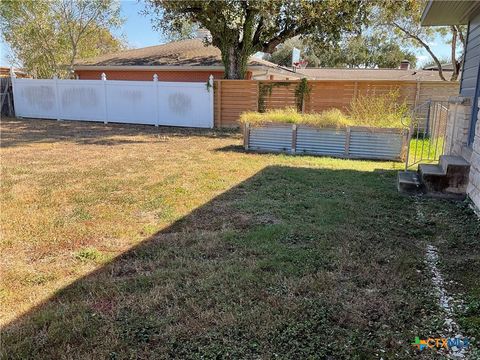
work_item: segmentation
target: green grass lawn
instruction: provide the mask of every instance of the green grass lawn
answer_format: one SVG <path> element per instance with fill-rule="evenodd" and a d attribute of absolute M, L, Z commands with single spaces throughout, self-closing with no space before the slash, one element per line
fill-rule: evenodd
<path fill-rule="evenodd" d="M 432 292 L 431 276 L 424 262 L 426 244 L 438 246 L 442 268 L 451 295 L 463 299 L 468 306 L 455 315 L 466 336 L 480 338 L 480 223 L 467 204 L 398 195 L 395 182 L 400 163 L 345 160 L 317 157 L 243 153 L 239 134 L 225 131 L 192 131 L 150 127 L 7 119 L 1 122 L 1 200 L 0 286 L 2 330 L 0 352 L 2 358 L 218 359 L 259 358 L 382 359 L 435 358 L 434 352 L 417 353 L 411 345 L 415 337 L 439 336 L 442 331 L 442 313 Z"/>
<path fill-rule="evenodd" d="M 409 164 L 428 163 L 438 163 L 440 157 L 443 153 L 444 143 L 445 141 L 443 137 L 433 138 L 421 138 L 417 139 L 416 139 L 415 135 L 410 141 Z M 412 168 L 416 169 L 417 164 Z"/>

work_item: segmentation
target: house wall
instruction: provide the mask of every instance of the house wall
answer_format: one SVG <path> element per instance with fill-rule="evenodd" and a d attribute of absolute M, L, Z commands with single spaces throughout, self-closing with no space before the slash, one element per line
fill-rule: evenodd
<path fill-rule="evenodd" d="M 466 160 L 470 160 L 471 152 L 468 146 L 468 139 L 471 120 L 472 108 L 471 104 L 472 104 L 471 98 L 459 96 L 449 98 L 449 116 L 447 124 L 446 140 L 446 145 L 445 150 L 447 154 L 463 156 Z"/>
<path fill-rule="evenodd" d="M 480 14 L 479 14 L 470 21 L 467 37 L 466 55 L 462 75 L 460 89 L 460 95 L 466 97 L 473 97 L 474 95 L 477 81 L 480 55 Z"/>
<path fill-rule="evenodd" d="M 449 113 L 449 118 L 447 126 L 446 151 L 447 154 L 463 156 L 471 164 L 470 173 L 469 184 L 467 188 L 467 193 L 479 210 L 480 208 L 480 122 L 478 119 L 480 115 L 478 111 L 479 107 L 478 88 L 480 84 L 479 64 L 480 60 L 480 13 L 470 21 L 467 42 L 466 53 L 460 88 L 460 96 L 450 98 Z M 471 133 L 471 128 L 476 119 L 475 137 L 472 140 Z"/>
<path fill-rule="evenodd" d="M 101 79 L 101 74 L 105 73 L 108 80 L 126 80 L 149 81 L 153 81 L 153 75 L 157 73 L 159 81 L 184 82 L 206 82 L 211 74 L 213 75 L 215 79 L 222 79 L 224 75 L 223 71 L 132 71 L 104 70 L 106 71 L 98 70 L 77 70 L 76 73 L 81 80 L 96 80 Z"/>
<path fill-rule="evenodd" d="M 450 101 L 446 143 L 446 154 L 462 156 L 471 164 L 469 179 L 469 184 L 466 192 L 480 211 L 480 119 L 476 124 L 476 135 L 472 144 L 468 146 L 468 141 L 471 121 L 472 117 L 472 99 L 469 97 L 452 97 Z M 475 114 L 476 118 L 480 118 L 480 111 Z M 480 101 L 477 97 L 476 102 Z"/>

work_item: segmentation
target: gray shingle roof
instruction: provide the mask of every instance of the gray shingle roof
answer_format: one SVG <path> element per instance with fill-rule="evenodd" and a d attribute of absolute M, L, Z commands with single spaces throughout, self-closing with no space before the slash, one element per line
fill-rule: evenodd
<path fill-rule="evenodd" d="M 407 70 L 395 69 L 359 69 L 319 68 L 307 68 L 297 70 L 297 73 L 301 73 L 310 79 L 321 80 L 380 80 L 403 81 L 415 81 L 419 80 L 426 81 L 442 81 L 438 75 L 438 71 L 432 70 L 423 70 L 411 69 Z M 448 73 L 446 75 L 448 79 Z"/>
<path fill-rule="evenodd" d="M 212 46 L 205 46 L 201 39 L 189 39 L 160 45 L 128 50 L 118 52 L 76 62 L 76 65 L 87 66 L 85 65 L 98 66 L 178 66 L 191 67 L 218 66 L 223 67 L 220 50 L 216 47 Z M 249 62 L 249 66 L 265 66 L 278 68 L 278 65 L 258 58 L 252 57 Z"/>

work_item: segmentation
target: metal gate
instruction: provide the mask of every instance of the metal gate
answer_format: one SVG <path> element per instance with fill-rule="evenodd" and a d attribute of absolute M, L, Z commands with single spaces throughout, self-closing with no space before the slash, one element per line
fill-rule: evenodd
<path fill-rule="evenodd" d="M 412 112 L 412 117 L 410 127 L 410 138 L 408 142 L 408 149 L 406 159 L 406 170 L 411 167 L 420 163 L 426 163 L 437 162 L 440 156 L 444 154 L 445 150 L 448 115 L 449 110 L 448 101 L 429 100 L 417 107 Z"/>

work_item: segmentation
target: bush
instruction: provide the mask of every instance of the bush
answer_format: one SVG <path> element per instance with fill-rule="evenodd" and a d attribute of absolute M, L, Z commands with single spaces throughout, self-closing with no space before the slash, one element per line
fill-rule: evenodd
<path fill-rule="evenodd" d="M 259 124 L 277 123 L 292 124 L 299 124 L 308 125 L 325 128 L 343 128 L 349 126 L 362 126 L 382 128 L 403 128 L 409 124 L 410 120 L 409 109 L 405 101 L 401 102 L 399 92 L 393 91 L 383 96 L 360 96 L 351 103 L 348 115 L 337 109 L 331 109 L 318 113 L 302 114 L 298 112 L 292 107 L 281 109 L 268 110 L 267 112 L 262 113 L 250 111 L 242 113 L 240 119 L 240 123 Z"/>

